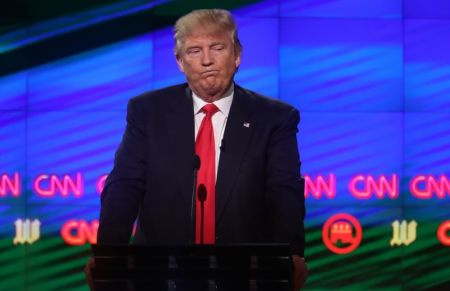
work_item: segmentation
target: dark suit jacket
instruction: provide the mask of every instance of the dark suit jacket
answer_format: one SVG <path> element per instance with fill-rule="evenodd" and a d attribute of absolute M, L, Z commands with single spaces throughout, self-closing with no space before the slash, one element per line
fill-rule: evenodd
<path fill-rule="evenodd" d="M 114 167 L 107 179 L 101 198 L 102 203 L 98 236 L 98 244 L 129 243 L 134 221 L 138 218 L 135 244 L 186 244 L 192 241 L 191 202 L 193 184 L 194 118 L 192 94 L 187 85 L 183 84 L 147 93 L 130 100 L 127 115 L 127 126 L 121 143 L 116 153 Z M 216 244 L 251 242 L 290 242 L 294 254 L 304 255 L 304 184 L 300 174 L 300 164 L 296 137 L 299 114 L 296 109 L 279 101 L 266 98 L 236 85 L 233 99 L 223 139 L 216 184 Z"/>

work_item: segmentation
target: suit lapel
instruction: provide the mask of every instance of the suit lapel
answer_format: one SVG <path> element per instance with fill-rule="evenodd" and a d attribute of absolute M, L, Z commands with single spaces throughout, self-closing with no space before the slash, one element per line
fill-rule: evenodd
<path fill-rule="evenodd" d="M 168 119 L 166 123 L 169 140 L 169 145 L 172 156 L 174 178 L 178 178 L 180 188 L 181 198 L 183 202 L 188 203 L 190 208 L 191 200 L 190 195 L 182 195 L 192 189 L 193 158 L 194 152 L 194 121 L 193 106 L 191 92 L 187 86 L 182 88 L 172 96 L 166 96 L 171 99 L 169 102 L 169 110 Z"/>
<path fill-rule="evenodd" d="M 219 163 L 216 185 L 216 223 L 220 220 L 237 177 L 251 138 L 254 129 L 254 125 L 252 117 L 253 112 L 250 97 L 243 89 L 235 84 L 235 92 L 223 138 L 224 144 L 224 148 L 221 153 Z M 177 90 L 172 96 L 166 96 L 170 98 L 166 124 L 168 134 L 170 151 L 172 154 L 172 160 L 174 167 L 174 178 L 178 181 L 182 202 L 190 209 L 191 199 L 190 195 L 183 195 L 192 189 L 193 157 L 195 144 L 194 133 L 194 118 L 192 94 L 187 86 L 180 91 Z"/>
<path fill-rule="evenodd" d="M 250 97 L 240 86 L 235 86 L 235 91 L 223 139 L 223 150 L 221 151 L 216 184 L 216 223 L 220 220 L 237 177 L 250 140 L 253 132 L 252 121 L 252 110 L 250 102 Z"/>

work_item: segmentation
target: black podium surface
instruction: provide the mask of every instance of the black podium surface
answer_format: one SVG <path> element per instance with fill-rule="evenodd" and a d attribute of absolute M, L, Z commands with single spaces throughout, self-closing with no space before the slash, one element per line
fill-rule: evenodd
<path fill-rule="evenodd" d="M 290 249 L 288 244 L 240 244 L 238 245 L 206 245 L 168 246 L 135 246 L 131 245 L 109 246 L 92 245 L 92 252 L 95 265 L 90 267 L 90 271 L 94 290 L 140 290 L 163 291 L 210 291 L 214 290 L 233 291 L 255 290 L 262 291 L 279 291 L 290 290 L 291 275 L 291 264 Z"/>

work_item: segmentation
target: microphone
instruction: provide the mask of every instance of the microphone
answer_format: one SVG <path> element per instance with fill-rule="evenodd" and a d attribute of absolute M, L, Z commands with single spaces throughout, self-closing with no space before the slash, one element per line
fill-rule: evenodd
<path fill-rule="evenodd" d="M 201 216 L 200 235 L 200 244 L 204 244 L 204 203 L 206 200 L 207 194 L 207 190 L 204 184 L 200 184 L 198 188 L 197 196 L 201 206 Z"/>
<path fill-rule="evenodd" d="M 204 184 L 200 184 L 198 188 L 198 200 L 203 203 L 205 201 L 206 201 L 207 194 L 207 190 Z"/>
<path fill-rule="evenodd" d="M 197 185 L 197 174 L 199 169 L 201 165 L 200 157 L 196 154 L 194 154 L 192 163 L 193 169 L 193 184 L 191 202 L 191 211 L 190 215 L 192 228 L 192 242 L 196 241 L 195 240 L 195 200 Z"/>
<path fill-rule="evenodd" d="M 226 140 L 222 139 L 220 147 L 219 147 L 221 152 L 224 152 L 225 150 L 225 141 Z"/>

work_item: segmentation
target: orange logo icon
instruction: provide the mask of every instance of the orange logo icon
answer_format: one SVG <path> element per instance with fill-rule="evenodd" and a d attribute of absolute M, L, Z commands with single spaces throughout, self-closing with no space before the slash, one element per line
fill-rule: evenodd
<path fill-rule="evenodd" d="M 329 218 L 326 222 L 323 227 L 322 234 L 323 241 L 326 247 L 331 251 L 337 254 L 346 254 L 351 252 L 355 250 L 359 245 L 362 239 L 362 229 L 360 224 L 358 220 L 354 217 L 348 214 L 341 213 L 333 216 Z"/>

